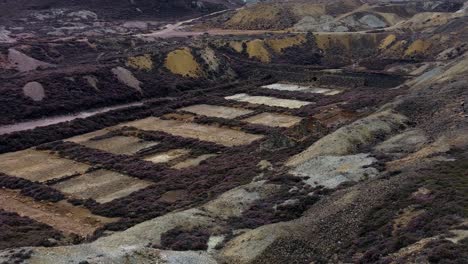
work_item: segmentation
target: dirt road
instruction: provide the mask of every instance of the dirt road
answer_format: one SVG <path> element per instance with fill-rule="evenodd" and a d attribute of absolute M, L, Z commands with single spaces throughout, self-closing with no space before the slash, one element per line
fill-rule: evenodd
<path fill-rule="evenodd" d="M 142 102 L 139 102 L 123 104 L 110 107 L 98 108 L 98 109 L 83 111 L 75 114 L 63 115 L 52 117 L 37 119 L 35 120 L 22 122 L 10 125 L 0 126 L 0 135 L 6 134 L 33 129 L 38 127 L 42 127 L 46 126 L 74 120 L 80 118 L 85 118 L 93 116 L 99 114 L 115 110 L 127 108 L 135 106 L 140 106 L 144 104 L 143 100 Z"/>

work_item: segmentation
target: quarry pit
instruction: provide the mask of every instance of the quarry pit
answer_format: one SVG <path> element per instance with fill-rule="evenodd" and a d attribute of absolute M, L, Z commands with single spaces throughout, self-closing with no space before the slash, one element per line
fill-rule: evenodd
<path fill-rule="evenodd" d="M 307 263 L 440 263 L 441 259 L 463 264 L 468 247 L 466 204 L 468 124 L 466 5 L 444 4 L 434 1 L 423 6 L 402 2 L 338 0 L 337 5 L 323 1 L 269 1 L 248 4 L 217 0 L 173 10 L 173 5 L 139 5 L 141 16 L 118 4 L 107 10 L 93 3 L 88 11 L 81 5 L 19 11 L 21 30 L 8 19 L 0 30 L 0 77 L 5 81 L 0 88 L 0 219 L 0 263 Z M 189 12 L 182 19 L 151 17 L 147 12 Z"/>

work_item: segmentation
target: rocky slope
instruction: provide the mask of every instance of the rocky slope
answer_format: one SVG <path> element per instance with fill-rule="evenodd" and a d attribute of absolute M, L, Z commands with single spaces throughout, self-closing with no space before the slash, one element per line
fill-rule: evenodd
<path fill-rule="evenodd" d="M 401 1 L 397 2 L 389 1 L 364 1 L 364 6 L 362 1 L 347 0 L 327 1 L 305 1 L 297 0 L 295 1 L 261 1 L 247 6 L 229 15 L 225 15 L 222 19 L 215 20 L 211 25 L 225 28 L 236 29 L 246 29 L 255 30 L 259 29 L 280 30 L 310 31 L 315 32 L 342 32 L 372 30 L 393 26 L 415 15 L 425 12 L 451 13 L 463 9 L 464 1 L 455 1 L 448 3 L 441 1 L 424 1 L 424 5 L 416 1 Z"/>

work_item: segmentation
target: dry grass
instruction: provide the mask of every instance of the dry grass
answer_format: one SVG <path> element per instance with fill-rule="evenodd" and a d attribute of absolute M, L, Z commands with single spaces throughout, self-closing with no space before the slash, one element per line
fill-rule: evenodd
<path fill-rule="evenodd" d="M 289 127 L 293 126 L 297 124 L 301 121 L 301 118 L 293 116 L 281 114 L 267 113 L 264 113 L 242 120 L 249 123 L 262 125 L 274 127 Z"/>
<path fill-rule="evenodd" d="M 146 55 L 131 57 L 129 57 L 126 64 L 129 67 L 139 70 L 151 71 L 153 68 L 153 62 L 150 54 L 144 54 Z"/>
<path fill-rule="evenodd" d="M 379 49 L 383 50 L 388 48 L 389 47 L 393 44 L 395 43 L 396 39 L 396 35 L 392 34 L 390 34 L 383 40 L 382 41 L 380 45 L 379 44 Z"/>
<path fill-rule="evenodd" d="M 202 125 L 175 120 L 163 120 L 153 117 L 143 119 L 125 124 L 122 125 L 131 126 L 139 129 L 151 131 L 159 131 L 182 137 L 197 139 L 204 141 L 218 143 L 229 147 L 249 144 L 256 140 L 260 139 L 264 136 L 249 134 L 244 132 L 231 129 L 216 127 L 214 126 Z"/>
<path fill-rule="evenodd" d="M 291 11 L 296 17 L 301 18 L 305 16 L 317 16 L 324 15 L 326 12 L 325 5 L 321 4 L 305 3 L 295 3 L 291 5 Z"/>
<path fill-rule="evenodd" d="M 291 47 L 300 45 L 305 43 L 306 39 L 305 35 L 297 35 L 297 36 L 278 39 L 270 39 L 265 41 L 268 46 L 276 53 L 278 54 L 282 54 L 284 49 Z"/>
<path fill-rule="evenodd" d="M 248 29 L 252 29 L 252 27 L 260 22 L 266 23 L 270 22 L 271 26 L 281 19 L 281 10 L 280 6 L 276 5 L 264 4 L 259 4 L 248 8 L 244 8 L 240 10 L 226 22 L 226 26 L 231 28 Z"/>
<path fill-rule="evenodd" d="M 423 40 L 417 39 L 419 40 L 414 41 L 407 49 L 405 52 L 405 56 L 422 55 L 426 53 L 429 49 L 431 47 L 431 43 L 429 41 Z"/>
<path fill-rule="evenodd" d="M 249 41 L 247 44 L 247 52 L 249 56 L 249 58 L 254 58 L 260 60 L 261 62 L 268 63 L 271 61 L 271 55 L 267 49 L 263 40 L 260 40 L 256 39 L 258 40 Z"/>
<path fill-rule="evenodd" d="M 57 189 L 65 193 L 81 199 L 93 199 L 99 203 L 106 203 L 119 198 L 127 196 L 132 193 L 141 189 L 148 187 L 151 183 L 149 182 L 129 177 L 125 175 L 105 170 L 99 170 L 79 176 L 54 185 L 53 188 Z"/>
<path fill-rule="evenodd" d="M 31 149 L 0 155 L 0 172 L 33 181 L 44 182 L 49 180 L 56 179 L 71 175 L 84 173 L 89 169 L 89 165 L 58 157 L 43 151 L 38 151 Z"/>
<path fill-rule="evenodd" d="M 236 52 L 241 53 L 244 51 L 244 47 L 243 46 L 244 42 L 238 41 L 231 41 L 230 43 L 229 41 L 229 46 L 236 51 Z"/>
<path fill-rule="evenodd" d="M 200 77 L 202 74 L 202 70 L 200 66 L 196 61 L 194 57 L 189 48 L 185 47 L 185 48 L 178 49 L 171 52 L 167 56 L 165 62 L 165 67 L 171 72 L 178 75 L 186 76 L 194 78 Z"/>

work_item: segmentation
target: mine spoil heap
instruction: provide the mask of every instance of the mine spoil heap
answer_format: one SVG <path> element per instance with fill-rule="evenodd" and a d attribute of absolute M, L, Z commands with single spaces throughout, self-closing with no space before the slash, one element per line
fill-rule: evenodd
<path fill-rule="evenodd" d="M 6 1 L 0 2 L 0 79 L 0 218 L 0 263 L 107 263 L 421 263 L 465 263 L 468 258 L 468 103 L 468 31 L 465 1 L 318 1 L 235 1 L 215 0 L 193 1 Z"/>

